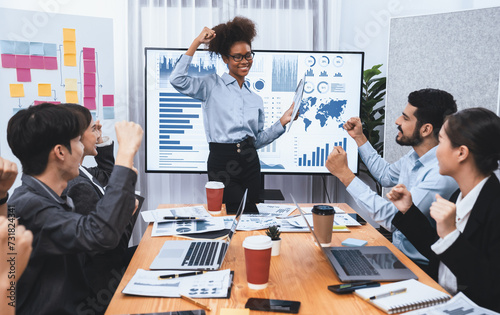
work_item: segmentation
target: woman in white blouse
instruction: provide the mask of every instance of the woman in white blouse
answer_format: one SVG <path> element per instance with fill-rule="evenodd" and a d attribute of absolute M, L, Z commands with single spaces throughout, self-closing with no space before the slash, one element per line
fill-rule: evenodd
<path fill-rule="evenodd" d="M 393 220 L 393 224 L 402 231 L 415 247 L 430 260 L 431 274 L 451 295 L 461 291 L 478 304 L 489 309 L 500 311 L 500 229 L 498 225 L 500 221 L 500 183 L 494 172 L 498 168 L 500 157 L 500 117 L 485 108 L 469 108 L 449 116 L 439 134 L 439 146 L 436 153 L 438 160 L 441 174 L 453 177 L 459 185 L 459 189 L 448 201 L 436 194 L 436 200 L 430 208 L 431 217 L 436 221 L 436 229 L 431 224 L 413 204 L 410 192 L 402 185 L 395 186 L 387 196 L 399 210 Z"/>

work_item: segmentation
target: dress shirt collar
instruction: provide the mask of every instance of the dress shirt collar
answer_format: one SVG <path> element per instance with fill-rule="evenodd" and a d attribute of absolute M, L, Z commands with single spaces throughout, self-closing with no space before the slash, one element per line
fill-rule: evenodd
<path fill-rule="evenodd" d="M 235 78 L 228 73 L 226 72 L 225 71 L 221 77 L 223 81 L 226 85 L 235 84 L 239 87 L 238 83 Z M 243 85 L 248 92 L 250 92 L 250 90 L 245 82 Z"/>
<path fill-rule="evenodd" d="M 73 203 L 70 197 L 64 196 L 66 195 L 60 196 L 56 194 L 51 188 L 39 180 L 34 177 L 29 175 L 23 174 L 22 177 L 22 182 L 41 195 L 53 200 L 58 203 L 65 207 L 73 209 L 74 207 Z"/>
<path fill-rule="evenodd" d="M 456 202 L 456 226 L 459 231 L 463 232 L 468 220 L 471 211 L 483 187 L 489 178 L 489 176 L 480 181 L 463 199 L 461 191 Z"/>
<path fill-rule="evenodd" d="M 422 157 L 419 157 L 415 150 L 413 149 L 408 153 L 408 157 L 411 162 L 413 163 L 413 168 L 419 168 L 423 166 L 429 165 L 433 166 L 436 162 L 436 152 L 437 146 L 435 146 L 424 154 Z"/>
<path fill-rule="evenodd" d="M 425 153 L 422 157 L 418 158 L 418 161 L 423 165 L 425 166 L 428 164 L 434 164 L 436 161 L 436 154 L 437 146 L 435 146 Z M 415 151 L 415 155 L 418 157 L 418 156 Z"/>

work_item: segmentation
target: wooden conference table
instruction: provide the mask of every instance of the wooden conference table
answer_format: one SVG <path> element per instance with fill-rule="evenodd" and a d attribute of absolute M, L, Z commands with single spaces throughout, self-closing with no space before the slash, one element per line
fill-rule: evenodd
<path fill-rule="evenodd" d="M 317 315 L 340 314 L 386 314 L 352 294 L 337 295 L 327 289 L 328 285 L 340 284 L 340 282 L 328 261 L 314 242 L 311 233 L 281 233 L 282 242 L 280 255 L 271 258 L 271 267 L 269 279 L 269 286 L 263 290 L 252 290 L 248 288 L 246 280 L 246 270 L 242 242 L 247 235 L 265 234 L 263 229 L 258 231 L 237 231 L 232 241 L 221 269 L 230 269 L 234 271 L 233 285 L 230 299 L 195 299 L 213 309 L 206 314 L 219 314 L 221 308 L 230 308 L 243 309 L 247 299 L 251 297 L 272 299 L 295 300 L 301 302 L 299 314 L 313 314 Z M 179 298 L 161 298 L 134 296 L 125 295 L 121 292 L 132 277 L 139 268 L 147 270 L 162 246 L 165 240 L 176 239 L 172 237 L 151 237 L 152 225 L 150 223 L 115 293 L 105 314 L 131 314 L 189 310 L 200 309 L 194 305 Z M 341 242 L 348 238 L 368 240 L 367 246 L 386 246 L 408 267 L 418 276 L 419 281 L 445 292 L 446 291 L 370 225 L 366 225 L 359 227 L 349 227 L 351 233 L 333 233 L 331 246 L 341 246 Z M 355 212 L 346 204 L 332 204 L 348 212 Z M 160 205 L 160 209 L 193 205 Z M 249 311 L 253 314 L 272 314 L 269 312 Z M 311 206 L 314 204 L 304 204 L 304 206 Z M 225 213 L 223 209 L 221 216 Z"/>

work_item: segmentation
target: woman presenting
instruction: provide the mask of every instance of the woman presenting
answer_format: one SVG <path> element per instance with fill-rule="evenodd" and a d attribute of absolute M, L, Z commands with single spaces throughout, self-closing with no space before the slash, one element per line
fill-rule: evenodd
<path fill-rule="evenodd" d="M 500 219 L 500 183 L 493 171 L 498 170 L 500 155 L 500 117 L 485 108 L 469 108 L 452 115 L 444 123 L 439 135 L 439 145 L 436 152 L 440 174 L 454 177 L 460 189 L 448 201 L 436 194 L 436 201 L 430 206 L 430 215 L 436 222 L 436 228 L 433 228 L 427 218 L 413 205 L 410 192 L 402 185 L 397 185 L 387 195 L 399 210 L 392 222 L 398 229 L 402 231 L 416 248 L 429 259 L 429 267 L 434 269 L 432 276 L 449 292 L 453 294 L 461 291 L 478 305 L 500 312 L 500 230 L 498 226 Z"/>
<path fill-rule="evenodd" d="M 228 213 L 235 213 L 245 190 L 249 188 L 245 213 L 258 213 L 255 203 L 259 202 L 259 192 L 261 188 L 261 179 L 259 158 L 256 150 L 269 144 L 284 133 L 284 127 L 291 119 L 293 104 L 278 121 L 268 128 L 264 129 L 265 116 L 262 98 L 250 90 L 244 83 L 253 63 L 254 53 L 251 48 L 251 43 L 256 34 L 255 25 L 250 19 L 236 16 L 232 21 L 218 25 L 211 29 L 205 27 L 186 52 L 179 60 L 170 76 L 170 82 L 178 92 L 202 101 L 205 131 L 210 151 L 207 163 L 207 168 L 209 180 L 223 182 L 225 186 L 224 199 Z M 210 52 L 221 56 L 229 71 L 221 76 L 214 74 L 202 77 L 193 77 L 188 75 L 188 68 L 195 52 L 201 44 L 207 44 Z"/>

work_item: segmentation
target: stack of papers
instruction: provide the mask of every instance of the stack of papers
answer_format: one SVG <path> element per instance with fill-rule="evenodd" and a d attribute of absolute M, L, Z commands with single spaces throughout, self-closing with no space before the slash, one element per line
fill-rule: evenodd
<path fill-rule="evenodd" d="M 272 204 L 261 203 L 256 205 L 257 208 L 259 212 L 259 214 L 267 214 L 279 217 L 285 217 L 291 214 L 296 208 L 296 206 L 294 205 Z"/>
<path fill-rule="evenodd" d="M 122 292 L 125 294 L 158 297 L 180 297 L 181 294 L 192 298 L 224 298 L 229 296 L 232 280 L 232 275 L 229 269 L 224 270 L 207 272 L 203 274 L 199 275 L 182 277 L 170 279 L 159 279 L 159 276 L 166 275 L 177 275 L 191 272 L 189 271 L 177 271 L 173 270 L 151 271 L 140 269 L 139 268 Z"/>
<path fill-rule="evenodd" d="M 173 221 L 173 220 L 161 222 L 154 222 L 152 233 L 152 237 L 159 236 L 167 236 L 188 234 L 209 232 L 213 231 L 217 231 L 225 229 L 225 223 L 223 217 L 211 217 L 201 220 L 179 220 Z"/>
<path fill-rule="evenodd" d="M 345 213 L 341 214 L 335 214 L 334 219 L 334 226 L 360 226 L 360 223 L 353 218 L 349 215 Z M 296 227 L 306 228 L 307 230 L 307 225 L 304 219 L 300 216 L 294 216 L 289 218 L 285 218 L 281 221 L 288 221 L 289 224 Z M 312 214 L 306 214 L 305 216 L 309 224 L 313 227 L 313 221 Z"/>
<path fill-rule="evenodd" d="M 152 236 L 162 236 L 196 234 L 230 229 L 233 222 L 234 216 L 212 217 L 208 211 L 202 206 L 196 206 L 192 207 L 185 207 L 151 210 L 141 212 L 144 220 L 149 223 L 154 222 Z M 299 216 L 288 216 L 297 208 L 293 205 L 259 203 L 257 206 L 260 214 L 243 214 L 238 225 L 237 230 L 243 231 L 262 230 L 274 225 L 280 226 L 281 232 L 308 232 L 309 230 L 303 219 Z M 336 212 L 334 226 L 340 227 L 333 231 L 340 232 L 349 231 L 345 226 L 359 226 L 360 224 L 338 207 L 334 207 Z M 163 217 L 195 217 L 202 220 L 167 220 Z M 312 227 L 313 225 L 311 212 L 313 207 L 303 207 L 304 212 L 308 213 L 307 217 Z"/>
<path fill-rule="evenodd" d="M 479 306 L 469 299 L 466 295 L 460 292 L 446 303 L 406 313 L 406 314 L 410 315 L 448 315 L 452 314 L 485 315 L 498 315 L 498 313 Z"/>
<path fill-rule="evenodd" d="M 245 215 L 244 213 L 241 217 L 236 230 L 245 231 L 251 231 L 256 230 L 267 229 L 269 226 L 278 225 L 276 218 L 271 216 L 263 215 L 265 216 L 259 215 Z"/>
<path fill-rule="evenodd" d="M 145 222 L 150 223 L 160 221 L 164 221 L 164 217 L 174 216 L 181 217 L 211 217 L 207 210 L 202 206 L 196 206 L 192 207 L 186 207 L 158 209 L 152 210 L 142 211 L 141 214 Z"/>

